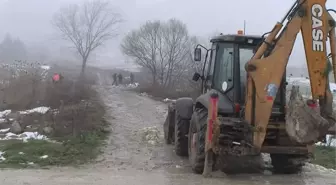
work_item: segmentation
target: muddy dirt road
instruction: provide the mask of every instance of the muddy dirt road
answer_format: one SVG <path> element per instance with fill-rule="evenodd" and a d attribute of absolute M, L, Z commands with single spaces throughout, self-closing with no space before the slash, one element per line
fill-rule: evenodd
<path fill-rule="evenodd" d="M 112 134 L 109 139 L 106 147 L 105 154 L 98 158 L 95 164 L 86 165 L 78 169 L 72 168 L 54 168 L 47 170 L 2 170 L 0 173 L 0 180 L 2 185 L 58 185 L 63 184 L 80 185 L 105 185 L 109 184 L 118 185 L 195 185 L 202 184 L 221 185 L 225 184 L 236 185 L 249 185 L 253 184 L 264 185 L 282 185 L 286 184 L 299 185 L 331 185 L 336 184 L 335 179 L 335 172 L 327 171 L 323 171 L 309 165 L 301 175 L 272 175 L 266 172 L 262 174 L 246 174 L 231 176 L 226 176 L 222 173 L 216 173 L 213 178 L 206 179 L 199 175 L 193 175 L 189 167 L 187 160 L 174 155 L 172 147 L 164 145 L 162 139 L 157 139 L 158 143 L 148 143 L 144 137 L 142 128 L 155 126 L 161 131 L 160 135 L 162 138 L 162 126 L 166 110 L 166 105 L 160 102 L 154 101 L 146 97 L 140 96 L 133 93 L 116 88 L 101 86 L 97 88 L 105 102 L 108 108 L 108 115 L 105 116 L 111 121 Z"/>

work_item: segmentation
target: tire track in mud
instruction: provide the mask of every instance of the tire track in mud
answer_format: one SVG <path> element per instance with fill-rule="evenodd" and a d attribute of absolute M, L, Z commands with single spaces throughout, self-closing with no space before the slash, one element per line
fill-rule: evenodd
<path fill-rule="evenodd" d="M 121 169 L 128 168 L 132 168 L 144 170 L 151 170 L 160 168 L 163 166 L 176 166 L 185 165 L 185 159 L 178 159 L 173 153 L 171 146 L 165 146 L 163 143 L 163 128 L 162 128 L 167 108 L 165 104 L 153 100 L 119 88 L 110 88 L 100 90 L 107 106 L 111 114 L 109 115 L 112 123 L 112 133 L 107 145 L 106 152 L 102 157 L 105 164 L 116 165 Z M 156 127 L 159 131 L 160 138 L 156 144 L 150 144 L 145 140 L 143 140 L 144 134 L 143 129 L 148 127 Z"/>

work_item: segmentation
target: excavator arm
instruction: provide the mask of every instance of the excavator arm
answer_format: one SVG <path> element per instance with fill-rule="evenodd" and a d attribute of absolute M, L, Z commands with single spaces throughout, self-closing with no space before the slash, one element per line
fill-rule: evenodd
<path fill-rule="evenodd" d="M 274 100 L 276 96 L 295 42 L 298 33 L 301 31 L 303 38 L 306 57 L 313 100 L 319 100 L 320 105 L 321 115 L 324 119 L 328 121 L 328 127 L 335 124 L 332 108 L 332 95 L 329 88 L 328 75 L 328 71 L 330 64 L 328 60 L 332 62 L 334 77 L 336 77 L 335 40 L 335 21 L 326 9 L 326 0 L 298 0 L 293 5 L 282 21 L 277 23 L 265 39 L 252 58 L 246 65 L 245 68 L 248 74 L 245 109 L 245 120 L 255 127 L 254 138 L 254 147 L 261 149 L 264 141 L 268 124 L 272 110 Z M 327 54 L 327 45 L 329 39 L 331 54 Z M 319 137 L 325 133 L 319 133 Z"/>

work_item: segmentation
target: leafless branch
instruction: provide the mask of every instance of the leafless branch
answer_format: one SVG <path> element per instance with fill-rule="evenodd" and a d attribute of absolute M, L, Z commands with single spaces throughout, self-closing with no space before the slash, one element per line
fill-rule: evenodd
<path fill-rule="evenodd" d="M 122 52 L 129 57 L 137 64 L 148 69 L 152 74 L 153 84 L 158 84 L 165 88 L 172 87 L 181 77 L 189 63 L 189 55 L 191 51 L 190 43 L 190 37 L 186 25 L 180 21 L 175 19 L 172 19 L 167 22 L 154 21 L 150 21 L 143 25 L 138 29 L 132 31 L 125 37 L 121 45 Z"/>
<path fill-rule="evenodd" d="M 108 1 L 98 0 L 91 0 L 79 5 L 75 4 L 70 5 L 66 7 L 61 8 L 59 12 L 55 14 L 52 23 L 55 28 L 59 31 L 63 39 L 70 42 L 74 47 L 78 53 L 82 58 L 82 73 L 84 73 L 87 61 L 92 51 L 101 46 L 107 41 L 117 36 L 117 31 L 122 20 L 120 15 L 112 10 Z"/>

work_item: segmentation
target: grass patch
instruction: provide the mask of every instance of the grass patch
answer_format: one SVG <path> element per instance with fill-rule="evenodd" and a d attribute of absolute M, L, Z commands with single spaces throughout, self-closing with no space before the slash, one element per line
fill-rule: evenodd
<path fill-rule="evenodd" d="M 94 132 L 81 133 L 78 137 L 68 138 L 68 139 L 58 143 L 41 140 L 29 140 L 28 142 L 16 141 L 6 141 L 7 143 L 3 145 L 0 145 L 0 150 L 6 152 L 3 156 L 6 160 L 0 163 L 0 167 L 33 167 L 37 166 L 39 167 L 55 165 L 59 166 L 70 165 L 78 165 L 83 164 L 92 160 L 101 152 L 100 147 L 105 139 L 106 139 L 107 133 L 102 131 L 92 131 Z M 40 157 L 47 155 L 47 158 L 42 158 Z"/>
<path fill-rule="evenodd" d="M 335 147 L 321 146 L 316 146 L 315 153 L 315 158 L 312 162 L 312 163 L 320 165 L 325 167 L 328 168 L 336 169 L 336 149 Z"/>
<path fill-rule="evenodd" d="M 85 80 L 79 80 L 71 70 L 56 68 L 53 72 L 62 72 L 64 79 L 58 83 L 52 83 L 51 79 L 52 71 L 42 80 L 40 69 L 37 64 L 33 64 L 27 63 L 21 72 L 17 71 L 15 78 L 12 78 L 13 74 L 9 70 L 7 81 L 5 77 L 5 83 L 0 84 L 1 91 L 0 96 L 3 103 L 2 110 L 11 109 L 13 114 L 7 120 L 16 120 L 21 128 L 19 133 L 24 132 L 38 132 L 57 142 L 51 142 L 39 140 L 32 140 L 25 142 L 14 140 L 4 141 L 0 139 L 0 152 L 6 152 L 0 155 L 6 159 L 0 161 L 0 167 L 34 167 L 55 165 L 59 166 L 68 165 L 79 165 L 90 161 L 96 157 L 100 152 L 100 147 L 104 142 L 108 134 L 107 123 L 103 118 L 105 113 L 105 107 L 97 92 L 93 86 L 96 72 L 91 75 L 86 76 Z M 42 115 L 38 114 L 18 115 L 14 113 L 18 111 L 39 107 L 40 106 L 46 106 L 58 110 L 57 113 L 50 111 Z M 4 127 L 10 127 L 11 123 L 0 125 Z M 5 134 L 1 132 L 0 137 L 3 138 Z M 47 158 L 40 157 L 47 155 Z"/>
<path fill-rule="evenodd" d="M 49 120 L 53 132 L 47 135 L 50 139 L 57 142 L 53 142 L 42 140 L 30 140 L 27 142 L 23 142 L 19 140 L 14 140 L 0 141 L 0 151 L 5 153 L 1 155 L 6 159 L 0 162 L 0 168 L 35 168 L 53 166 L 64 166 L 68 165 L 75 166 L 83 164 L 91 161 L 97 157 L 102 152 L 101 147 L 104 144 L 109 132 L 108 128 L 109 124 L 104 118 L 105 112 L 105 108 L 102 101 L 99 99 L 96 91 L 90 91 L 90 96 L 83 98 L 85 104 L 74 103 L 69 105 L 65 105 L 58 113 L 53 122 Z M 50 119 L 47 115 L 45 119 L 46 120 Z M 33 121 L 27 121 L 32 125 Z M 42 156 L 49 156 L 43 159 Z"/>

